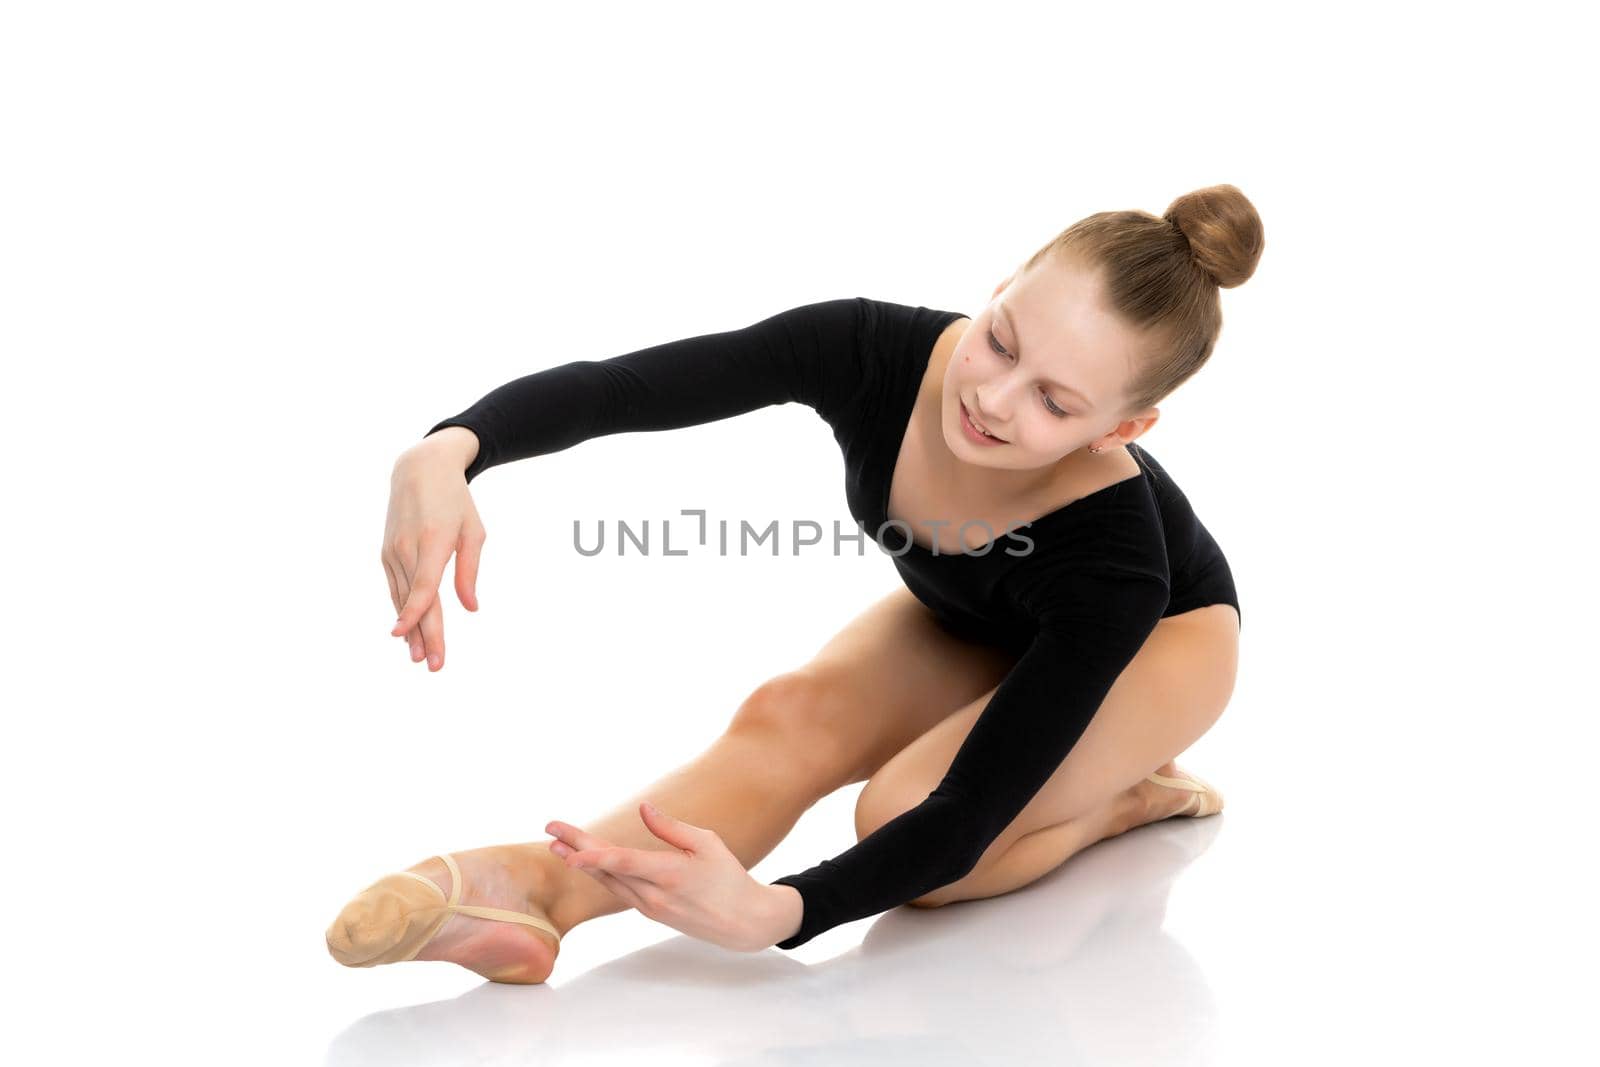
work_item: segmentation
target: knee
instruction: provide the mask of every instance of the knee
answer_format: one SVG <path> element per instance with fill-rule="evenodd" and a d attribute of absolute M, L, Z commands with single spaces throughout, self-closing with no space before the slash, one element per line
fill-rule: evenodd
<path fill-rule="evenodd" d="M 788 671 L 761 684 L 742 701 L 724 733 L 762 743 L 782 757 L 775 765 L 797 770 L 812 781 L 832 783 L 843 776 L 848 756 L 842 735 L 836 724 L 840 694 L 827 680 L 803 671 Z"/>
<path fill-rule="evenodd" d="M 916 807 L 927 798 L 929 791 L 925 785 L 919 786 L 896 777 L 892 767 L 887 766 L 867 782 L 857 800 L 855 811 L 855 828 L 858 841 L 862 840 L 898 816 Z M 966 871 L 951 881 L 907 902 L 911 906 L 921 908 L 935 908 L 964 898 L 962 885 L 976 869 L 976 865 L 968 864 L 961 868 Z M 992 848 L 984 852 L 983 860 L 992 855 Z"/>
<path fill-rule="evenodd" d="M 854 810 L 855 829 L 858 842 L 873 833 L 890 821 L 921 803 L 928 795 L 927 787 L 915 788 L 896 773 L 892 761 L 870 778 L 858 796 Z"/>

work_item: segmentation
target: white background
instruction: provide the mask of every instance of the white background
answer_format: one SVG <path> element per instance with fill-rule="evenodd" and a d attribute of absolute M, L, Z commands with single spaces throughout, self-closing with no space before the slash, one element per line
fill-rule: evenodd
<path fill-rule="evenodd" d="M 5 760 L 8 1040 L 19 1062 L 522 1063 L 1303 1063 L 1546 1060 L 1581 1049 L 1597 939 L 1585 871 L 1595 843 L 1592 532 L 1595 224 L 1590 51 L 1566 4 L 1471 5 L 967 5 L 77 4 L 8 4 L 0 18 L 0 339 L 5 359 Z M 887 556 L 578 557 L 571 520 L 644 520 L 703 506 L 716 518 L 848 520 L 836 445 L 812 411 L 792 404 L 670 434 L 616 436 L 487 472 L 471 488 L 489 533 L 474 616 L 446 593 L 447 666 L 432 675 L 386 633 L 394 616 L 378 556 L 391 461 L 435 422 L 528 371 L 742 324 L 805 302 L 858 295 L 977 314 L 997 281 L 1058 230 L 1094 210 L 1148 209 L 1219 181 L 1238 185 L 1262 213 L 1268 241 L 1255 278 L 1222 296 L 1226 324 L 1211 364 L 1168 400 L 1146 444 L 1181 485 L 1230 558 L 1243 604 L 1242 669 L 1229 712 L 1180 762 L 1224 790 L 1225 815 L 1149 826 L 1094 848 L 1021 893 L 927 913 L 904 908 L 829 932 L 793 953 L 730 954 L 626 912 L 578 928 L 544 987 L 493 986 L 448 963 L 345 970 L 325 954 L 322 930 L 354 890 L 436 852 L 539 837 L 550 818 L 580 823 L 702 750 L 755 684 L 797 665 L 898 580 Z M 852 786 L 819 805 L 754 873 L 767 881 L 850 845 Z"/>

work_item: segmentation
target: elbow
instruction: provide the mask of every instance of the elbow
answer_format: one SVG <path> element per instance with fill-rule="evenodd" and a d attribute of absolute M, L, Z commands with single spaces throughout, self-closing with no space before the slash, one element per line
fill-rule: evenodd
<path fill-rule="evenodd" d="M 976 839 L 971 839 L 960 843 L 957 847 L 953 848 L 947 872 L 949 882 L 955 882 L 966 878 L 976 870 L 987 848 L 989 841 Z"/>
<path fill-rule="evenodd" d="M 968 898 L 964 882 L 976 867 L 976 862 L 968 862 L 964 856 L 959 863 L 953 863 L 940 874 L 936 887 L 908 901 L 908 905 L 919 908 L 934 908 L 949 903 Z"/>
<path fill-rule="evenodd" d="M 934 877 L 936 887 L 906 902 L 912 906 L 922 908 L 938 907 L 957 900 L 966 899 L 968 895 L 962 883 L 975 871 L 986 849 L 986 844 L 973 840 L 957 840 L 951 842 L 951 846 L 941 857 L 942 861 Z"/>

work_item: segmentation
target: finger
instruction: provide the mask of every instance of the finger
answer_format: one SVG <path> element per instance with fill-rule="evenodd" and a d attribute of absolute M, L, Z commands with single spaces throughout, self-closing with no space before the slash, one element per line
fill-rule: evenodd
<path fill-rule="evenodd" d="M 445 565 L 453 552 L 453 544 L 434 534 L 425 534 L 419 539 L 415 563 L 407 575 L 409 587 L 405 602 L 393 631 L 397 633 L 408 630 L 417 624 L 435 598 Z"/>
<path fill-rule="evenodd" d="M 397 619 L 390 631 L 391 635 L 405 637 L 409 645 L 411 639 L 409 635 L 414 627 L 400 628 L 399 617 L 404 608 L 410 589 L 410 584 L 407 574 L 407 568 L 402 562 L 398 554 L 391 553 L 390 560 L 391 571 L 395 586 L 396 594 L 399 603 L 396 609 Z"/>
<path fill-rule="evenodd" d="M 427 655 L 430 671 L 436 671 L 442 668 L 444 659 L 444 647 L 442 612 L 439 599 L 435 597 L 424 615 L 419 626 Z"/>
<path fill-rule="evenodd" d="M 487 536 L 480 526 L 473 528 L 471 532 L 465 532 L 457 548 L 454 579 L 458 599 L 467 610 L 476 612 L 479 608 L 475 588 L 480 563 L 482 546 Z"/>
<path fill-rule="evenodd" d="M 622 880 L 602 870 L 586 867 L 578 868 L 631 907 L 643 913 L 646 909 L 643 901 L 635 891 Z"/>
<path fill-rule="evenodd" d="M 549 848 L 569 865 L 581 864 L 588 869 L 598 868 L 615 875 L 661 884 L 662 878 L 669 877 L 681 867 L 686 857 L 672 849 L 624 848 L 567 822 L 553 819 L 544 826 L 544 831 L 556 839 L 549 844 L 566 846 L 565 855 L 559 849 Z"/>
<path fill-rule="evenodd" d="M 575 850 L 604 848 L 611 845 L 610 841 L 590 833 L 575 825 L 552 819 L 545 827 L 545 832 L 557 838 Z"/>
<path fill-rule="evenodd" d="M 419 662 L 423 657 L 423 646 L 419 628 L 413 627 L 401 632 L 397 624 L 390 632 L 406 642 L 412 662 Z M 403 605 L 408 594 L 409 584 L 406 578 L 405 568 L 398 563 L 398 557 L 393 557 L 394 561 L 388 564 L 390 574 L 398 600 Z"/>
<path fill-rule="evenodd" d="M 400 595 L 394 571 L 389 561 L 387 552 L 384 552 L 381 558 L 389 588 L 394 609 L 397 617 L 403 605 L 403 600 Z"/>
<path fill-rule="evenodd" d="M 606 848 L 580 850 L 567 859 L 569 864 L 575 862 L 627 878 L 659 884 L 687 861 L 682 853 L 611 846 Z"/>
<path fill-rule="evenodd" d="M 399 581 L 397 577 L 396 568 L 390 563 L 386 553 L 384 560 L 384 567 L 397 615 L 403 602 L 403 598 L 400 593 Z M 407 644 L 409 652 L 410 641 L 409 634 L 395 634 L 391 630 L 391 636 L 397 637 Z"/>
<path fill-rule="evenodd" d="M 647 801 L 638 805 L 641 819 L 652 834 L 677 848 L 696 853 L 708 845 L 711 833 L 708 828 L 700 827 L 683 821 L 656 808 Z"/>

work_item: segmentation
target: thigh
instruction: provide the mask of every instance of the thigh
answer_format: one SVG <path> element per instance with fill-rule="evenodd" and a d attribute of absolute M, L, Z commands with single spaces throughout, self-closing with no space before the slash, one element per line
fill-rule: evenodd
<path fill-rule="evenodd" d="M 795 675 L 808 681 L 807 690 L 821 696 L 811 710 L 816 728 L 827 733 L 834 749 L 845 753 L 850 769 L 845 784 L 867 780 L 886 762 L 940 722 L 995 685 L 1016 662 L 1016 653 L 959 638 L 939 625 L 929 608 L 902 587 L 881 598 L 834 636 Z"/>
<path fill-rule="evenodd" d="M 1086 730 L 1051 777 L 989 849 L 1001 852 L 1020 836 L 1088 814 L 1187 749 L 1216 722 L 1232 694 L 1238 659 L 1238 619 L 1231 605 L 1215 604 L 1162 619 L 1113 685 Z M 881 767 L 862 792 L 857 805 L 857 835 L 864 836 L 924 799 L 940 782 L 973 725 L 994 693 L 991 688 L 928 730 Z"/>

